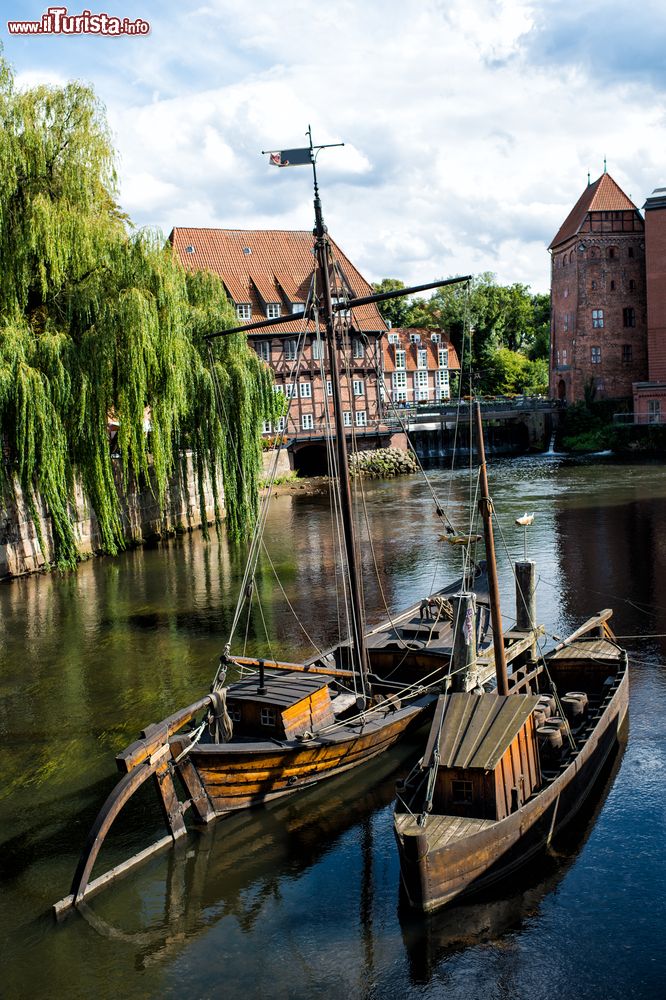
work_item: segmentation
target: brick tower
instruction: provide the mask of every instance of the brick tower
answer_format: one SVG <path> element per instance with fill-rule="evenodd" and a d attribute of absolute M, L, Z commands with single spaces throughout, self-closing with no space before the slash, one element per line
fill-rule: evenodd
<path fill-rule="evenodd" d="M 631 397 L 632 384 L 647 377 L 647 332 L 644 224 L 639 211 L 608 173 L 604 172 L 594 183 L 588 185 L 551 243 L 551 332 L 550 395 L 568 403 L 584 399 L 586 385 L 593 387 L 597 399 Z"/>

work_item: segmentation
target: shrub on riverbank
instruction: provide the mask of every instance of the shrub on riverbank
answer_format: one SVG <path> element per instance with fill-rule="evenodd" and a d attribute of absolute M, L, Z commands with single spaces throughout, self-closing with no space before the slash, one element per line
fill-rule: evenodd
<path fill-rule="evenodd" d="M 360 475 L 370 478 L 389 478 L 418 471 L 418 466 L 413 453 L 396 448 L 385 448 L 376 450 L 356 453 L 350 456 L 349 464 L 351 476 Z"/>

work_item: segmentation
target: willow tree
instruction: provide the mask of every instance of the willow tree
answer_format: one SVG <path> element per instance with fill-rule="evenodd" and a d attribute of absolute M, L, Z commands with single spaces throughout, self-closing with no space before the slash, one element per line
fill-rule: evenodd
<path fill-rule="evenodd" d="M 255 515 L 261 418 L 271 416 L 274 400 L 268 372 L 241 336 L 220 337 L 210 352 L 203 347 L 203 334 L 232 325 L 233 316 L 220 281 L 212 275 L 187 275 L 159 234 L 130 232 L 116 204 L 115 156 L 103 109 L 91 90 L 77 83 L 18 91 L 9 65 L 0 56 L 0 429 L 3 451 L 0 475 L 5 496 L 18 482 L 34 513 L 40 497 L 51 515 L 57 562 L 71 565 L 78 555 L 72 517 L 73 485 L 79 477 L 97 515 L 103 549 L 112 554 L 124 545 L 119 494 L 141 478 L 149 482 L 161 503 L 182 448 L 193 448 L 202 498 L 205 477 L 222 468 L 230 532 L 237 536 L 250 526 Z M 119 421 L 120 474 L 115 472 L 109 448 L 107 427 L 111 414 Z M 145 414 L 150 413 L 150 434 L 145 430 Z"/>

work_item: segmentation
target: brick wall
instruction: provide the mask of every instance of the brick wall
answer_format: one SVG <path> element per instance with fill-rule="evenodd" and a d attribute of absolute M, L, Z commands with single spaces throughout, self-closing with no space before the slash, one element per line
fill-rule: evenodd
<path fill-rule="evenodd" d="M 576 236 L 553 248 L 551 266 L 551 368 L 550 391 L 552 396 L 574 402 L 584 399 L 584 386 L 593 378 L 597 399 L 632 396 L 632 383 L 647 378 L 647 329 L 645 255 L 643 221 L 637 212 L 621 212 L 590 212 Z"/>

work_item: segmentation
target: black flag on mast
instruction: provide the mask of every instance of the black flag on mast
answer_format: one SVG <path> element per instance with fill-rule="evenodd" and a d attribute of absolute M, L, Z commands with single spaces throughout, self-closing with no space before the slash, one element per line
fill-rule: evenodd
<path fill-rule="evenodd" d="M 270 152 L 269 163 L 278 167 L 282 167 L 302 165 L 310 165 L 312 161 L 310 148 L 301 148 Z"/>

